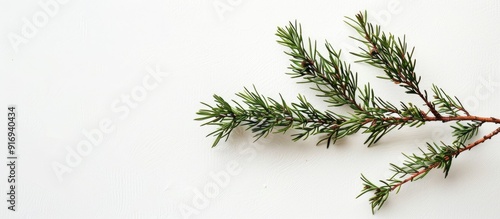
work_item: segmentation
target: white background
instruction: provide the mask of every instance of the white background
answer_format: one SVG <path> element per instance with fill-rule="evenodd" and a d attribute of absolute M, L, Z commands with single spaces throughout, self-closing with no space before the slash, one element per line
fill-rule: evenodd
<path fill-rule="evenodd" d="M 0 182 L 0 218 L 183 218 L 181 208 L 192 210 L 192 218 L 500 218 L 498 205 L 500 172 L 499 167 L 500 139 L 491 140 L 456 159 L 447 180 L 440 170 L 433 171 L 424 179 L 404 186 L 398 195 L 393 193 L 384 207 L 372 217 L 367 196 L 355 199 L 361 189 L 360 172 L 375 181 L 391 176 L 388 163 L 400 164 L 403 160 L 401 152 L 412 153 L 429 141 L 450 141 L 448 124 L 434 123 L 418 129 L 406 128 L 390 133 L 374 147 L 368 148 L 362 143 L 368 135 L 353 135 L 328 149 L 323 145 L 316 147 L 317 136 L 293 143 L 288 135 L 273 135 L 254 143 L 250 133 L 239 129 L 226 141 L 211 149 L 213 138 L 205 137 L 214 127 L 198 127 L 202 123 L 194 121 L 196 111 L 202 107 L 200 101 L 212 103 L 214 92 L 228 99 L 236 98 L 234 93 L 255 85 L 262 94 L 276 98 L 280 92 L 289 101 L 294 101 L 300 92 L 323 110 L 327 106 L 305 85 L 297 84 L 285 74 L 289 63 L 283 47 L 276 43 L 275 29 L 295 20 L 302 23 L 305 35 L 322 42 L 327 39 L 337 48 L 342 48 L 345 60 L 355 61 L 349 54 L 358 45 L 347 37 L 355 32 L 343 23 L 345 17 L 366 9 L 372 21 L 382 24 L 384 29 L 400 36 L 406 34 L 409 45 L 416 47 L 417 71 L 422 77 L 422 87 L 428 90 L 433 82 L 462 100 L 473 114 L 498 117 L 500 29 L 498 25 L 500 6 L 499 1 L 455 1 L 451 4 L 428 1 L 248 1 L 244 0 L 174 1 L 61 1 L 49 14 L 41 5 L 49 0 L 17 1 L 6 0 L 0 3 L 0 104 L 4 116 L 9 103 L 18 106 L 18 171 L 17 212 L 6 211 L 7 172 L 5 155 L 1 155 Z M 361 83 L 370 81 L 378 94 L 392 101 L 419 102 L 416 97 L 404 95 L 403 90 L 386 81 L 376 79 L 382 72 L 362 64 L 353 64 L 352 69 L 358 72 Z M 97 132 L 102 121 L 111 122 L 112 130 L 98 138 L 95 145 L 79 159 L 66 162 L 88 139 L 83 132 Z M 227 173 L 227 165 L 237 168 L 227 183 L 217 183 L 210 175 Z M 208 190 L 216 197 L 201 199 L 195 194 L 215 184 L 219 190 Z M 137 96 L 129 106 L 121 99 L 132 94 Z M 157 82 L 149 76 L 152 70 L 163 74 Z M 63 165 L 72 171 L 58 174 L 54 169 Z M 22 32 L 36 18 L 35 31 Z M 6 152 L 6 129 L 3 140 L 1 154 Z M 480 134 L 487 134 L 493 126 L 484 126 Z M 157 85 L 146 90 L 144 80 Z M 16 35 L 19 45 L 12 42 Z"/>

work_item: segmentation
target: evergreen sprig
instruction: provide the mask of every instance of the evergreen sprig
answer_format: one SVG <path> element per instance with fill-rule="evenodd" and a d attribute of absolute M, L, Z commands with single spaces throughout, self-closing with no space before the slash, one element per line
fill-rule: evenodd
<path fill-rule="evenodd" d="M 317 42 L 312 42 L 309 38 L 307 46 L 304 45 L 301 26 L 295 22 L 284 28 L 279 27 L 276 34 L 280 39 L 278 43 L 287 47 L 292 51 L 286 52 L 291 58 L 291 66 L 288 68 L 292 70 L 289 74 L 294 78 L 302 77 L 304 79 L 303 83 L 310 83 L 314 84 L 313 89 L 320 92 L 319 97 L 325 97 L 325 101 L 335 107 L 348 105 L 355 110 L 364 110 L 362 106 L 357 103 L 356 94 L 358 88 L 357 83 L 357 74 L 353 74 L 348 65 L 340 59 L 340 52 L 336 52 L 330 44 L 326 41 L 325 46 L 328 51 L 328 56 L 324 56 L 319 53 L 317 49 Z"/>
<path fill-rule="evenodd" d="M 299 103 L 287 104 L 281 96 L 279 102 L 273 99 L 259 94 L 255 87 L 252 92 L 246 88 L 241 92 L 236 95 L 241 98 L 246 107 L 233 100 L 234 106 L 232 106 L 220 96 L 214 95 L 215 100 L 217 104 L 213 107 L 205 103 L 202 103 L 209 109 L 202 109 L 197 114 L 201 116 L 195 120 L 210 120 L 202 125 L 214 125 L 219 127 L 214 131 L 206 136 L 217 136 L 212 146 L 216 146 L 222 138 L 228 138 L 232 130 L 240 125 L 246 127 L 252 131 L 256 140 L 266 136 L 274 130 L 275 133 L 284 133 L 291 128 L 300 131 L 292 135 L 294 141 L 301 139 L 306 139 L 309 135 L 323 134 L 327 134 L 328 138 L 323 139 L 319 142 L 326 140 L 330 141 L 333 136 L 339 134 L 338 125 L 345 120 L 331 111 L 322 112 L 316 109 L 301 95 L 298 96 Z"/>
<path fill-rule="evenodd" d="M 284 133 L 290 130 L 295 130 L 291 137 L 295 141 L 314 135 L 321 135 L 318 145 L 326 141 L 327 148 L 339 139 L 358 132 L 368 134 L 365 144 L 370 146 L 376 143 L 385 135 L 396 128 L 409 127 L 419 127 L 429 122 L 455 122 L 451 127 L 451 135 L 456 139 L 450 143 L 427 143 L 425 150 L 420 148 L 420 153 L 408 155 L 402 154 L 407 159 L 400 165 L 390 164 L 392 176 L 384 180 L 379 180 L 380 185 L 375 184 L 363 175 L 360 176 L 364 186 L 359 197 L 367 193 L 373 194 L 370 200 L 372 212 L 381 208 L 393 191 L 398 192 L 403 184 L 423 178 L 433 169 L 442 169 L 447 177 L 454 158 L 491 138 L 500 132 L 500 127 L 473 142 L 468 142 L 477 135 L 482 124 L 487 123 L 500 124 L 500 119 L 492 117 L 482 117 L 471 115 L 465 108 L 457 97 L 452 97 L 436 85 L 432 86 L 433 97 L 429 97 L 427 91 L 420 86 L 421 78 L 415 72 L 416 61 L 413 57 L 414 48 L 408 49 L 405 37 L 399 38 L 381 31 L 381 27 L 367 22 L 367 13 L 360 12 L 353 18 L 347 17 L 346 21 L 359 35 L 352 38 L 364 45 L 359 53 L 351 53 L 361 59 L 357 62 L 363 62 L 383 70 L 386 75 L 378 77 L 392 82 L 405 89 L 405 93 L 419 96 L 422 102 L 418 104 L 401 102 L 396 105 L 376 95 L 370 84 L 358 85 L 358 74 L 352 72 L 349 64 L 341 59 L 341 51 L 336 51 L 327 40 L 324 45 L 327 55 L 318 52 L 316 41 L 303 38 L 301 25 L 295 22 L 277 30 L 278 43 L 289 49 L 285 52 L 290 58 L 289 74 L 293 78 L 300 78 L 299 83 L 307 83 L 333 108 L 348 106 L 350 112 L 342 113 L 334 112 L 329 110 L 321 111 L 312 106 L 303 95 L 299 95 L 297 103 L 288 103 L 281 97 L 276 100 L 260 94 L 255 87 L 251 90 L 244 87 L 244 91 L 236 94 L 241 100 L 228 102 L 218 95 L 214 95 L 215 105 L 203 103 L 207 108 L 199 110 L 196 120 L 207 121 L 201 125 L 208 125 L 218 127 L 207 136 L 215 136 L 214 147 L 223 138 L 227 139 L 233 129 L 241 125 L 252 131 L 256 140 L 271 133 Z"/>

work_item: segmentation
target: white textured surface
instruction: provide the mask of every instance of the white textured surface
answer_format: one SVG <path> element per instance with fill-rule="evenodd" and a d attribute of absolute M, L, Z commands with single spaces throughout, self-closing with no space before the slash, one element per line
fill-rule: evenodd
<path fill-rule="evenodd" d="M 15 51 L 8 37 L 12 33 L 20 35 L 24 18 L 30 20 L 40 12 L 44 13 L 39 4 L 48 0 L 2 1 L 0 5 L 0 64 L 0 108 L 17 103 L 19 114 L 19 168 L 18 213 L 7 212 L 5 204 L 0 205 L 0 218 L 182 218 L 180 207 L 189 206 L 196 210 L 193 218 L 500 218 L 498 205 L 500 173 L 498 169 L 500 149 L 497 138 L 457 158 L 447 179 L 438 171 L 434 171 L 423 180 L 404 186 L 400 193 L 391 197 L 383 209 L 372 217 L 366 197 L 355 199 L 361 188 L 360 172 L 372 179 L 389 177 L 388 162 L 402 162 L 401 152 L 411 153 L 426 140 L 449 140 L 444 124 L 434 124 L 418 129 L 404 129 L 390 134 L 375 147 L 367 149 L 362 143 L 366 136 L 355 135 L 328 149 L 314 146 L 316 139 L 292 143 L 287 136 L 279 135 L 253 143 L 249 133 L 239 130 L 226 142 L 213 149 L 209 148 L 213 139 L 203 137 L 212 130 L 194 121 L 195 113 L 202 106 L 199 101 L 211 102 L 213 92 L 234 99 L 234 93 L 255 84 L 262 94 L 275 97 L 280 93 L 291 102 L 300 92 L 319 105 L 325 105 L 306 86 L 297 84 L 285 74 L 288 61 L 274 35 L 276 28 L 296 19 L 302 23 L 305 34 L 321 41 L 328 39 L 334 46 L 344 48 L 346 61 L 354 59 L 346 54 L 354 43 L 347 36 L 354 34 L 343 22 L 344 17 L 366 9 L 372 15 L 388 13 L 392 1 L 273 1 L 220 0 L 200 1 L 70 1 L 60 6 L 56 13 Z M 423 77 L 422 84 L 426 89 L 434 82 L 468 103 L 476 115 L 499 116 L 500 27 L 500 2 L 492 1 L 456 1 L 452 4 L 429 1 L 401 1 L 396 12 L 380 20 L 384 29 L 398 35 L 406 34 L 409 44 L 416 46 L 417 72 Z M 113 130 L 103 136 L 102 141 L 59 181 L 51 166 L 56 162 L 64 164 L 69 149 L 76 150 L 78 144 L 86 139 L 81 130 L 95 130 L 103 119 L 113 122 Z M 150 68 L 167 73 L 155 88 L 150 89 L 144 99 L 129 109 L 129 115 L 112 105 L 126 107 L 119 99 L 139 89 Z M 361 81 L 370 81 L 378 93 L 396 101 L 407 97 L 400 89 L 373 76 L 382 72 L 357 63 L 352 68 L 359 72 Z M 196 192 L 216 182 L 209 175 L 227 170 L 227 166 L 238 165 L 227 183 L 198 210 L 193 204 Z M 0 172 L 0 191 L 6 191 L 6 165 L 2 154 Z M 220 14 L 213 5 L 231 9 Z M 484 134 L 490 126 L 482 128 Z"/>

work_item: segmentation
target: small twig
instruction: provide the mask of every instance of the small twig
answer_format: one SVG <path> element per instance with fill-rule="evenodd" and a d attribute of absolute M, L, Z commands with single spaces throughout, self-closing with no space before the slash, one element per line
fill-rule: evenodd
<path fill-rule="evenodd" d="M 470 150 L 480 144 L 485 142 L 485 141 L 490 139 L 497 134 L 500 133 L 500 127 L 499 127 L 492 132 L 486 135 L 472 143 L 458 150 L 450 156 L 444 157 L 446 158 L 443 159 L 448 160 L 452 157 L 456 157 L 457 156 L 461 153 L 467 150 Z M 396 189 L 406 183 L 411 181 L 415 178 L 437 167 L 441 164 L 437 162 L 436 162 L 421 170 L 411 175 L 411 176 L 396 184 L 391 187 L 391 191 L 395 190 Z"/>

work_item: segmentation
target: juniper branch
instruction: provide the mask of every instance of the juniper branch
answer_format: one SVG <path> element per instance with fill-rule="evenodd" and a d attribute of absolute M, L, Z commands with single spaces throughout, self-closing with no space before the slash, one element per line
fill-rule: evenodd
<path fill-rule="evenodd" d="M 357 83 L 357 75 L 350 70 L 350 66 L 343 62 L 340 58 L 341 53 L 334 50 L 330 43 L 326 42 L 325 46 L 329 53 L 326 57 L 317 51 L 317 43 L 308 39 L 307 48 L 304 44 L 301 25 L 296 23 L 291 23 L 286 27 L 281 29 L 279 26 L 276 34 L 279 38 L 278 43 L 289 48 L 291 52 L 284 52 L 290 56 L 292 63 L 289 68 L 293 71 L 288 74 L 295 78 L 301 77 L 305 80 L 304 83 L 311 83 L 315 85 L 313 89 L 320 92 L 319 97 L 325 97 L 325 101 L 329 103 L 333 106 L 349 105 L 352 109 L 357 110 L 364 111 L 364 108 L 356 101 L 356 93 L 358 88 Z"/>
<path fill-rule="evenodd" d="M 358 62 L 365 62 L 375 67 L 383 69 L 386 74 L 385 77 L 379 76 L 379 78 L 390 80 L 396 84 L 406 89 L 406 93 L 418 95 L 424 102 L 435 117 L 440 118 L 441 114 L 436 109 L 434 105 L 428 99 L 427 91 L 420 89 L 419 84 L 422 78 L 416 75 L 415 71 L 416 61 L 413 57 L 414 49 L 413 47 L 410 52 L 407 48 L 406 37 L 398 38 L 391 34 L 387 34 L 380 30 L 380 26 L 367 22 L 367 12 L 356 14 L 355 19 L 347 17 L 348 21 L 346 23 L 355 29 L 358 33 L 360 37 L 350 37 L 361 42 L 367 46 L 367 48 L 361 48 L 362 52 L 358 53 L 351 53 L 363 59 Z"/>
<path fill-rule="evenodd" d="M 339 133 L 338 124 L 342 123 L 344 119 L 329 111 L 324 113 L 316 109 L 301 95 L 298 96 L 299 103 L 287 104 L 281 96 L 279 102 L 273 99 L 259 94 L 255 87 L 253 92 L 245 88 L 243 92 L 238 93 L 237 96 L 241 98 L 246 108 L 234 100 L 235 107 L 219 96 L 214 95 L 217 105 L 213 106 L 203 103 L 209 109 L 202 109 L 197 113 L 200 117 L 195 120 L 210 120 L 202 125 L 214 125 L 220 127 L 206 136 L 212 135 L 217 137 L 212 146 L 216 146 L 222 138 L 228 138 L 232 130 L 239 125 L 244 126 L 251 130 L 255 134 L 256 140 L 267 135 L 277 128 L 276 133 L 284 133 L 291 128 L 302 131 L 293 135 L 293 141 L 301 139 L 306 139 L 308 136 L 318 134 L 328 134 L 328 141 Z"/>
<path fill-rule="evenodd" d="M 286 47 L 291 62 L 289 75 L 293 78 L 302 78 L 301 83 L 313 84 L 312 89 L 332 107 L 350 106 L 350 112 L 342 113 L 318 110 L 301 95 L 298 96 L 298 102 L 289 104 L 281 97 L 277 100 L 260 95 L 254 87 L 253 91 L 247 89 L 237 94 L 243 103 L 236 101 L 228 102 L 218 95 L 214 95 L 215 106 L 204 103 L 207 108 L 199 110 L 197 120 L 207 121 L 201 125 L 209 125 L 218 127 L 207 136 L 215 136 L 214 147 L 223 138 L 227 139 L 234 128 L 242 126 L 252 131 L 256 140 L 271 133 L 284 133 L 291 129 L 296 131 L 292 136 L 294 141 L 314 135 L 323 135 L 318 143 L 326 142 L 327 148 L 337 140 L 358 132 L 369 134 L 365 142 L 369 146 L 375 144 L 385 135 L 396 128 L 409 127 L 419 127 L 429 122 L 453 123 L 451 135 L 456 139 L 450 144 L 440 143 L 427 143 L 426 149 L 420 149 L 420 154 L 405 155 L 406 161 L 401 165 L 390 164 L 393 176 L 385 180 L 380 180 L 381 185 L 376 185 L 361 174 L 364 187 L 359 196 L 373 191 L 373 196 L 369 199 L 373 212 L 383 206 L 392 191 L 399 191 L 403 184 L 423 178 L 432 169 L 441 168 L 447 177 L 454 159 L 463 152 L 471 149 L 500 133 L 499 128 L 469 144 L 484 123 L 500 124 L 500 119 L 493 117 L 483 117 L 470 114 L 457 97 L 452 97 L 436 85 L 432 85 L 433 99 L 429 98 L 426 90 L 420 87 L 421 77 L 415 74 L 416 61 L 413 57 L 414 49 L 408 50 L 405 38 L 399 38 L 381 31 L 379 26 L 368 23 L 366 12 L 357 14 L 354 18 L 347 18 L 346 23 L 359 33 L 359 37 L 351 37 L 367 46 L 358 53 L 352 53 L 364 62 L 383 70 L 386 75 L 377 77 L 389 80 L 405 89 L 407 94 L 416 94 L 421 98 L 428 111 L 426 112 L 413 103 L 400 102 L 398 106 L 376 95 L 370 84 L 358 86 L 358 74 L 352 72 L 349 64 L 341 60 L 341 51 L 336 51 L 328 41 L 324 45 L 328 54 L 324 55 L 317 51 L 317 42 L 310 39 L 304 40 L 301 26 L 296 22 L 277 30 L 278 43 Z"/>

